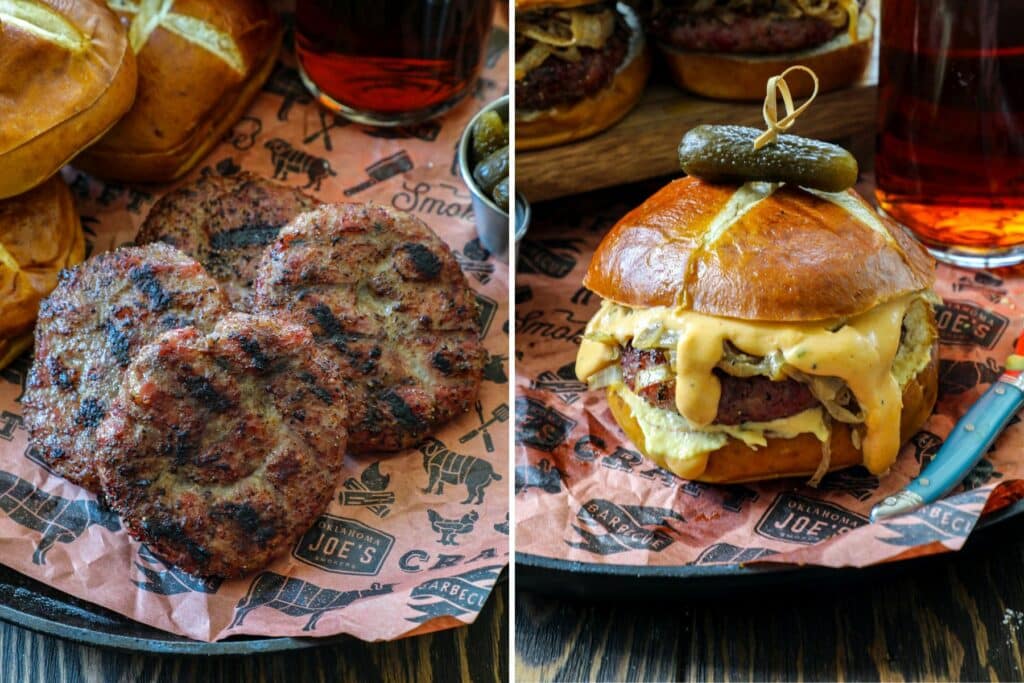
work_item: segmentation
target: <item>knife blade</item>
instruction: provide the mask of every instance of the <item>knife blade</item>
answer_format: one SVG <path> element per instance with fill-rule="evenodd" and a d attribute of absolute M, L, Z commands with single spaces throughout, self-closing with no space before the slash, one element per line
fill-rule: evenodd
<path fill-rule="evenodd" d="M 1015 352 L 1007 359 L 1006 370 L 972 406 L 957 423 L 931 461 L 904 489 L 888 497 L 873 507 L 870 516 L 872 522 L 911 512 L 940 499 L 957 486 L 975 466 L 1024 403 L 1024 379 L 1021 372 L 1024 368 L 1024 334 L 1017 340 Z"/>

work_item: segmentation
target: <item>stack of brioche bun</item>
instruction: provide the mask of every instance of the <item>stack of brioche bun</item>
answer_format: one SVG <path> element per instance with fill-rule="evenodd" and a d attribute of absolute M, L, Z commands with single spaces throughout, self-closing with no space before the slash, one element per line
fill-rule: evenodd
<path fill-rule="evenodd" d="M 272 70 L 284 31 L 280 20 L 261 0 L 164 0 L 152 4 L 139 0 L 107 0 L 128 30 L 129 41 L 138 63 L 138 92 L 134 105 L 112 129 L 78 158 L 74 165 L 100 177 L 129 181 L 159 182 L 173 180 L 188 172 L 208 153 L 243 114 Z"/>
<path fill-rule="evenodd" d="M 69 162 L 101 178 L 140 182 L 173 180 L 193 168 L 239 118 L 259 90 L 275 62 L 283 30 L 279 18 L 260 0 L 0 0 L 0 368 L 30 345 L 32 328 L 40 300 L 55 287 L 59 271 L 84 259 L 84 239 L 71 193 L 57 172 Z"/>

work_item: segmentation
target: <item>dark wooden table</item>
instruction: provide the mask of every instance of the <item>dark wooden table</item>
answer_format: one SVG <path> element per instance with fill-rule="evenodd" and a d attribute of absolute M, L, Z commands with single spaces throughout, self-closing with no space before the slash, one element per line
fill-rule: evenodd
<path fill-rule="evenodd" d="M 944 680 L 1024 680 L 1024 519 L 1007 521 L 958 553 L 899 567 L 868 581 L 826 587 L 812 583 L 783 592 L 749 591 L 730 600 L 631 602 L 621 596 L 609 595 L 618 602 L 586 604 L 520 591 L 516 602 L 516 680 Z"/>
<path fill-rule="evenodd" d="M 354 641 L 285 653 L 222 657 L 141 655 L 126 653 L 80 645 L 0 622 L 0 683 L 42 682 L 119 681 L 138 683 L 153 681 L 241 681 L 248 683 L 279 681 L 293 683 L 349 681 L 367 682 L 442 681 L 504 682 L 509 679 L 508 644 L 508 582 L 502 582 L 494 591 L 477 620 L 472 626 L 394 642 L 371 644 Z"/>

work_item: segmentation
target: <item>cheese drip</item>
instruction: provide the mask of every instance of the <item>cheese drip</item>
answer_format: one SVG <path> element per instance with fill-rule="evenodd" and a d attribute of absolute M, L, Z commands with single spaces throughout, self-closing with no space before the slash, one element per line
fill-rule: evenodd
<path fill-rule="evenodd" d="M 848 319 L 795 323 L 760 322 L 723 318 L 667 307 L 633 309 L 606 301 L 589 323 L 577 360 L 576 370 L 581 380 L 618 361 L 618 346 L 626 346 L 638 332 L 657 326 L 676 334 L 676 408 L 694 429 L 706 429 L 715 419 L 722 386 L 712 371 L 722 359 L 726 340 L 744 354 L 761 357 L 778 352 L 787 366 L 808 375 L 837 377 L 847 384 L 865 414 L 865 430 L 861 445 L 865 465 L 874 475 L 883 473 L 892 465 L 899 451 L 902 388 L 891 371 L 900 342 L 902 321 L 910 304 L 922 295 L 914 292 Z"/>

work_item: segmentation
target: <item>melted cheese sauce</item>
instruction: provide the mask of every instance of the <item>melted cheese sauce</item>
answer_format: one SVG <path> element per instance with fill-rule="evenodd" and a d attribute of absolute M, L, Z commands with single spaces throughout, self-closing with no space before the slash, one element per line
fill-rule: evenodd
<path fill-rule="evenodd" d="M 713 424 L 721 392 L 720 383 L 712 371 L 722 358 L 724 341 L 751 356 L 766 356 L 777 351 L 788 366 L 806 374 L 837 377 L 845 381 L 861 407 L 865 417 L 861 446 L 866 468 L 879 475 L 889 468 L 899 452 L 902 388 L 891 372 L 899 344 L 902 322 L 908 308 L 921 294 L 916 292 L 878 306 L 863 314 L 846 320 L 840 328 L 838 320 L 797 323 L 759 322 L 716 317 L 667 307 L 633 309 L 606 301 L 590 322 L 576 362 L 577 374 L 582 381 L 619 360 L 619 347 L 627 345 L 637 333 L 655 326 L 678 333 L 676 348 L 676 406 L 687 430 L 715 434 L 729 433 Z M 650 427 L 655 447 L 669 452 L 672 441 L 655 435 L 654 428 L 672 418 L 655 418 L 641 406 L 635 406 L 623 395 L 640 420 L 646 438 Z M 802 413 L 791 418 L 800 430 L 820 435 L 828 432 L 819 409 L 818 414 L 819 425 Z M 785 435 L 785 425 L 743 424 L 744 431 L 761 433 L 762 444 L 765 430 Z M 675 458 L 685 457 L 684 450 L 696 456 L 696 449 L 680 449 Z M 668 411 L 652 409 L 659 413 L 672 414 Z M 671 431 L 682 429 L 677 423 Z"/>

